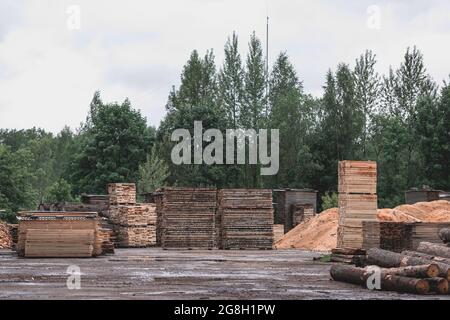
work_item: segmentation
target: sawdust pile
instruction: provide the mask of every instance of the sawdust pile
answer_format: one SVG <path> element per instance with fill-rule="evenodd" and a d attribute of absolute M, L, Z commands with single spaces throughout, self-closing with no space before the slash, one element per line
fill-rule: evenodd
<path fill-rule="evenodd" d="M 292 248 L 319 251 L 328 251 L 336 247 L 337 241 L 338 213 L 338 208 L 333 208 L 325 211 L 307 221 L 302 223 L 283 236 L 274 246 L 278 249 L 287 249 Z M 381 221 L 404 222 L 450 222 L 450 201 L 439 200 L 432 202 L 422 202 L 412 205 L 402 205 L 392 209 L 378 209 L 378 219 Z"/>
<path fill-rule="evenodd" d="M 12 245 L 12 241 L 10 233 L 10 229 L 8 225 L 0 221 L 0 249 L 10 249 Z"/>

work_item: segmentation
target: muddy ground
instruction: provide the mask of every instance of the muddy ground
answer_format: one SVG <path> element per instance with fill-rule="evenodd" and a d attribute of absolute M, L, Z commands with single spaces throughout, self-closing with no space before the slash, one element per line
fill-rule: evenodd
<path fill-rule="evenodd" d="M 330 264 L 313 261 L 313 257 L 321 256 L 317 253 L 297 250 L 250 251 L 183 251 L 163 250 L 158 248 L 146 249 L 117 249 L 116 254 L 90 259 L 25 259 L 8 250 L 0 250 L 0 299 L 450 299 L 450 296 L 418 296 L 403 294 L 369 291 L 354 285 L 331 281 L 329 277 Z M 67 286 L 68 275 L 67 270 L 70 265 L 78 265 L 81 271 L 81 289 L 69 290 Z"/>

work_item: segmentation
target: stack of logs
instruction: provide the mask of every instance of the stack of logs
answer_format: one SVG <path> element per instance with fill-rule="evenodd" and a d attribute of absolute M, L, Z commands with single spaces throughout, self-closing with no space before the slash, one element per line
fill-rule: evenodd
<path fill-rule="evenodd" d="M 419 294 L 426 294 L 430 293 L 441 294 L 449 294 L 450 268 L 450 229 L 442 229 L 439 234 L 445 244 L 440 244 L 425 242 L 421 242 L 415 251 L 410 251 L 406 250 L 399 253 L 376 248 L 367 250 L 365 264 L 366 268 L 362 268 L 346 265 L 333 265 L 330 272 L 331 276 L 334 280 L 357 284 L 368 287 L 369 284 L 373 284 L 371 289 Z M 375 287 L 377 275 L 379 278 L 380 287 Z"/>
<path fill-rule="evenodd" d="M 377 177 L 377 167 L 376 162 L 368 161 L 341 161 L 339 164 L 338 178 L 339 188 L 339 211 L 338 240 L 338 248 L 349 248 L 358 249 L 363 248 L 363 221 L 377 221 L 377 197 L 376 193 Z"/>
<path fill-rule="evenodd" d="M 102 230 L 100 226 L 100 220 L 97 213 L 57 212 L 22 212 L 19 218 L 19 233 L 17 247 L 18 255 L 26 257 L 92 257 L 107 253 L 109 252 L 108 248 L 111 244 L 107 233 Z"/>
<path fill-rule="evenodd" d="M 274 221 L 272 201 L 272 191 L 269 189 L 220 189 L 218 197 L 218 210 L 220 225 L 220 243 L 219 247 L 222 249 L 272 249 L 273 245 L 273 227 Z"/>
<path fill-rule="evenodd" d="M 148 247 L 156 244 L 156 208 L 155 204 L 136 204 L 136 188 L 135 184 L 125 183 L 108 184 L 109 199 L 110 203 L 108 216 L 113 225 L 113 229 L 116 237 L 116 247 Z"/>

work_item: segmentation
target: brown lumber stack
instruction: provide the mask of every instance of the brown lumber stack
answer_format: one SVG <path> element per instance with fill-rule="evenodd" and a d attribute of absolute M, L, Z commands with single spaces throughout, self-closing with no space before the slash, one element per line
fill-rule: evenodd
<path fill-rule="evenodd" d="M 413 223 L 411 238 L 411 247 L 414 251 L 418 247 L 421 242 L 429 242 L 438 244 L 443 242 L 440 236 L 440 230 L 450 227 L 450 223 L 423 222 Z"/>
<path fill-rule="evenodd" d="M 91 257 L 103 254 L 102 244 L 105 240 L 100 231 L 100 220 L 97 213 L 59 212 L 22 212 L 19 218 L 19 233 L 17 247 L 19 255 L 27 257 Z"/>
<path fill-rule="evenodd" d="M 16 245 L 17 247 L 18 239 L 18 224 L 8 224 L 9 231 L 12 243 L 12 248 L 15 249 Z"/>
<path fill-rule="evenodd" d="M 332 250 L 330 258 L 331 263 L 332 262 L 337 262 L 349 264 L 353 264 L 359 266 L 364 264 L 366 255 L 366 251 L 362 249 L 339 248 L 337 248 Z"/>
<path fill-rule="evenodd" d="M 308 220 L 314 216 L 314 208 L 312 204 L 291 204 L 291 209 L 292 225 L 293 229 L 295 227 L 304 221 Z"/>
<path fill-rule="evenodd" d="M 156 207 L 156 243 L 157 247 L 162 245 L 161 241 L 163 228 L 163 194 L 160 192 L 155 192 L 153 195 Z"/>
<path fill-rule="evenodd" d="M 0 222 L 0 249 L 10 249 L 12 246 L 12 238 L 10 233 L 10 229 L 6 223 Z"/>
<path fill-rule="evenodd" d="M 115 205 L 110 207 L 110 220 L 113 224 L 113 228 L 116 238 L 116 247 L 146 247 L 156 245 L 156 208 L 155 204 L 145 203 L 147 204 L 127 205 Z"/>
<path fill-rule="evenodd" d="M 273 224 L 274 222 L 272 200 L 272 191 L 269 189 L 221 189 L 218 196 L 220 221 L 221 225 L 221 233 L 220 240 L 222 249 L 272 249 L 273 243 Z"/>
<path fill-rule="evenodd" d="M 133 183 L 112 183 L 107 186 L 109 198 L 110 205 L 132 204 L 136 204 L 136 185 Z"/>
<path fill-rule="evenodd" d="M 377 221 L 377 197 L 376 193 L 377 175 L 377 167 L 376 162 L 368 161 L 340 161 L 338 173 L 339 193 L 339 215 L 338 238 L 338 247 L 343 248 L 362 248 L 366 245 L 372 245 L 377 243 L 377 234 L 373 233 L 369 242 L 364 243 L 363 234 L 363 221 Z"/>
<path fill-rule="evenodd" d="M 274 243 L 275 243 L 283 237 L 284 233 L 284 225 L 282 224 L 275 224 L 273 225 Z"/>
<path fill-rule="evenodd" d="M 213 188 L 177 188 L 174 187 L 162 189 L 162 224 L 161 244 L 164 249 L 174 248 L 197 249 L 212 249 L 216 247 L 215 224 L 215 218 L 217 199 L 217 190 Z"/>

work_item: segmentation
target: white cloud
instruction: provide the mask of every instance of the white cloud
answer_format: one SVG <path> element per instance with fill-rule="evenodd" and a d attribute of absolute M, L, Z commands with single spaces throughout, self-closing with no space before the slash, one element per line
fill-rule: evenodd
<path fill-rule="evenodd" d="M 399 66 L 407 46 L 417 45 L 424 54 L 428 70 L 439 83 L 450 74 L 450 60 L 447 53 L 450 48 L 450 3 L 444 0 L 424 1 L 415 0 L 379 1 L 333 1 L 251 0 L 247 1 L 227 0 L 183 0 L 157 1 L 131 0 L 126 2 L 113 0 L 92 1 L 84 0 L 31 0 L 27 1 L 7 0 L 0 5 L 0 128 L 24 128 L 37 126 L 58 132 L 65 124 L 75 127 L 85 119 L 89 103 L 95 90 L 101 90 L 104 101 L 122 101 L 128 96 L 133 105 L 141 110 L 151 124 L 157 125 L 164 115 L 167 96 L 173 84 L 178 84 L 182 67 L 193 48 L 199 49 L 201 53 L 210 48 L 215 49 L 217 66 L 221 65 L 223 45 L 234 29 L 240 36 L 242 54 L 246 53 L 248 37 L 253 30 L 264 40 L 267 7 L 270 15 L 270 57 L 272 61 L 279 51 L 287 51 L 295 65 L 307 91 L 320 95 L 326 71 L 341 62 L 353 64 L 355 59 L 366 49 L 373 49 L 379 58 L 378 71 L 385 74 L 390 65 Z M 66 10 L 69 5 L 78 5 L 81 10 L 81 30 L 69 31 L 65 25 L 68 17 Z M 371 5 L 378 5 L 380 9 L 380 31 L 367 28 L 367 8 Z"/>

